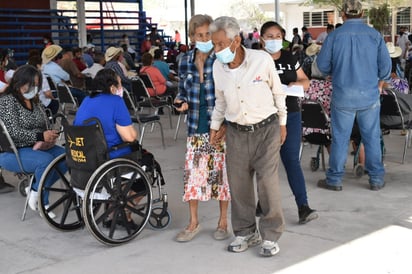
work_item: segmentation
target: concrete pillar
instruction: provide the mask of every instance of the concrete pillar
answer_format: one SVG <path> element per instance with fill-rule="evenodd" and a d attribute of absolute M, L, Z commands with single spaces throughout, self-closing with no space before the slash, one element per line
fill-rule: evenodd
<path fill-rule="evenodd" d="M 79 47 L 83 48 L 84 47 L 87 45 L 87 34 L 85 18 L 85 0 L 77 0 L 77 11 L 78 29 L 78 33 Z"/>

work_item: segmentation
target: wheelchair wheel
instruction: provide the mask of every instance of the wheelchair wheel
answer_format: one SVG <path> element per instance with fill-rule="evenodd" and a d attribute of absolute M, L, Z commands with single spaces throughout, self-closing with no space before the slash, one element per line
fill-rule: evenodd
<path fill-rule="evenodd" d="M 311 171 L 315 171 L 319 169 L 319 164 L 320 166 L 319 159 L 315 157 L 312 157 L 310 163 L 310 165 Z"/>
<path fill-rule="evenodd" d="M 152 208 L 152 211 L 149 219 L 149 223 L 150 225 L 153 229 L 160 230 L 164 229 L 168 227 L 171 221 L 171 215 L 168 209 L 164 210 L 162 206 L 156 206 Z"/>
<path fill-rule="evenodd" d="M 364 170 L 365 172 L 363 165 L 359 164 L 356 164 L 353 170 L 354 176 L 358 177 L 356 178 L 361 178 L 364 174 Z"/>
<path fill-rule="evenodd" d="M 26 189 L 29 185 L 30 184 L 29 182 L 29 178 L 25 178 L 21 180 L 18 185 L 19 193 L 24 197 L 26 197 L 27 196 Z"/>
<path fill-rule="evenodd" d="M 67 170 L 65 154 L 62 154 L 52 161 L 46 169 L 40 181 L 39 190 L 39 208 L 41 216 L 45 219 L 48 224 L 54 228 L 64 231 L 71 231 L 83 227 L 83 223 L 80 206 L 80 199 L 73 189 L 70 184 L 70 172 Z M 47 186 L 46 183 L 51 180 L 55 182 L 51 186 Z M 49 201 L 48 205 L 44 204 L 45 199 Z"/>
<path fill-rule="evenodd" d="M 152 205 L 152 193 L 150 184 L 150 180 L 143 169 L 136 162 L 126 159 L 113 159 L 100 166 L 93 174 L 89 180 L 86 187 L 83 208 L 83 214 L 85 223 L 89 230 L 96 239 L 105 244 L 110 245 L 117 245 L 128 242 L 136 237 L 143 229 L 147 223 L 150 216 Z"/>

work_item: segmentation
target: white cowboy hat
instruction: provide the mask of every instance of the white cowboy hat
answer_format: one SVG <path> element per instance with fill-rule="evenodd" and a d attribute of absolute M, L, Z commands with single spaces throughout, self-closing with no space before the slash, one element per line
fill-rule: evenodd
<path fill-rule="evenodd" d="M 321 46 L 315 43 L 312 43 L 306 50 L 306 52 L 305 50 L 307 56 L 312 56 L 316 54 L 320 51 L 321 47 Z"/>
<path fill-rule="evenodd" d="M 396 58 L 400 57 L 402 53 L 402 49 L 400 47 L 394 46 L 393 42 L 388 42 L 387 41 L 386 46 L 389 52 L 391 58 Z"/>
<path fill-rule="evenodd" d="M 108 62 L 117 55 L 121 52 L 123 52 L 123 49 L 121 48 L 114 47 L 110 47 L 106 50 L 105 54 L 105 58 L 106 62 Z"/>

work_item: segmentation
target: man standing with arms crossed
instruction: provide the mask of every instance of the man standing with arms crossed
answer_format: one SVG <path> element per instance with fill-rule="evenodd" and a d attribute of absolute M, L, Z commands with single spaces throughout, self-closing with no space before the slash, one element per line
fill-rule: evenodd
<path fill-rule="evenodd" d="M 272 59 L 268 53 L 244 48 L 241 44 L 240 27 L 235 18 L 223 16 L 216 19 L 209 27 L 217 59 L 213 67 L 213 75 L 215 83 L 215 107 L 211 116 L 210 136 L 211 144 L 215 143 L 220 139 L 222 124 L 226 118 L 228 124 L 226 134 L 226 160 L 228 179 L 232 198 L 231 207 L 232 228 L 236 238 L 228 247 L 229 252 L 242 252 L 261 242 L 260 235 L 264 241 L 259 252 L 263 256 L 273 256 L 279 252 L 278 240 L 284 229 L 284 222 L 280 199 L 279 179 L 278 175 L 279 157 L 279 150 L 286 137 L 286 110 L 285 101 L 286 95 L 283 91 Z M 253 178 L 256 174 L 258 196 L 262 210 L 258 232 L 255 214 L 256 204 Z"/>
<path fill-rule="evenodd" d="M 348 144 L 355 117 L 358 124 L 365 148 L 366 160 L 365 166 L 369 176 L 370 190 L 379 190 L 384 187 L 384 171 L 380 141 L 380 92 L 378 86 L 378 81 L 389 80 L 391 69 L 391 60 L 385 43 L 380 33 L 374 29 L 366 25 L 362 18 L 363 12 L 360 1 L 354 0 L 347 0 L 343 2 L 342 15 L 345 24 L 328 35 L 317 58 L 317 64 L 320 71 L 325 74 L 332 76 L 333 92 L 331 102 L 331 117 L 332 143 L 329 161 L 329 167 L 326 173 L 326 178 L 318 181 L 318 187 L 336 191 L 342 190 L 342 179 L 347 156 Z"/>

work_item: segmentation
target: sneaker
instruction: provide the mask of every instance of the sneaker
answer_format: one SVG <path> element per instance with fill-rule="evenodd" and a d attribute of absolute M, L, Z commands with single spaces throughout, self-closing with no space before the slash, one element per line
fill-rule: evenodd
<path fill-rule="evenodd" d="M 56 216 L 51 210 L 50 212 L 49 210 L 48 215 L 51 219 L 55 219 L 56 217 Z M 46 211 L 49 207 L 49 205 L 45 205 L 45 206 Z"/>
<path fill-rule="evenodd" d="M 186 242 L 190 241 L 197 235 L 200 230 L 200 225 L 198 224 L 195 229 L 191 231 L 185 228 L 185 229 L 178 233 L 176 237 L 176 241 L 181 242 Z"/>
<path fill-rule="evenodd" d="M 228 238 L 229 237 L 229 233 L 228 233 L 227 229 L 219 228 L 217 228 L 213 235 L 214 239 L 217 240 L 223 240 Z"/>
<path fill-rule="evenodd" d="M 236 236 L 235 240 L 228 246 L 228 251 L 237 253 L 246 251 L 247 250 L 249 246 L 255 246 L 261 243 L 261 238 L 258 232 L 253 233 L 247 236 Z"/>
<path fill-rule="evenodd" d="M 37 211 L 38 201 L 38 192 L 34 190 L 31 190 L 29 195 L 29 199 L 28 204 L 30 208 L 34 211 Z"/>
<path fill-rule="evenodd" d="M 30 186 L 26 186 L 28 187 L 25 187 L 25 192 L 27 197 L 30 193 Z"/>
<path fill-rule="evenodd" d="M 299 218 L 299 224 L 305 224 L 310 221 L 318 218 L 318 213 L 317 215 L 316 210 L 311 209 L 308 205 L 303 205 L 299 208 L 298 212 Z"/>
<path fill-rule="evenodd" d="M 265 240 L 262 245 L 261 247 L 260 254 L 261 255 L 265 257 L 270 257 L 276 255 L 280 250 L 278 243 L 273 241 L 269 241 Z"/>

